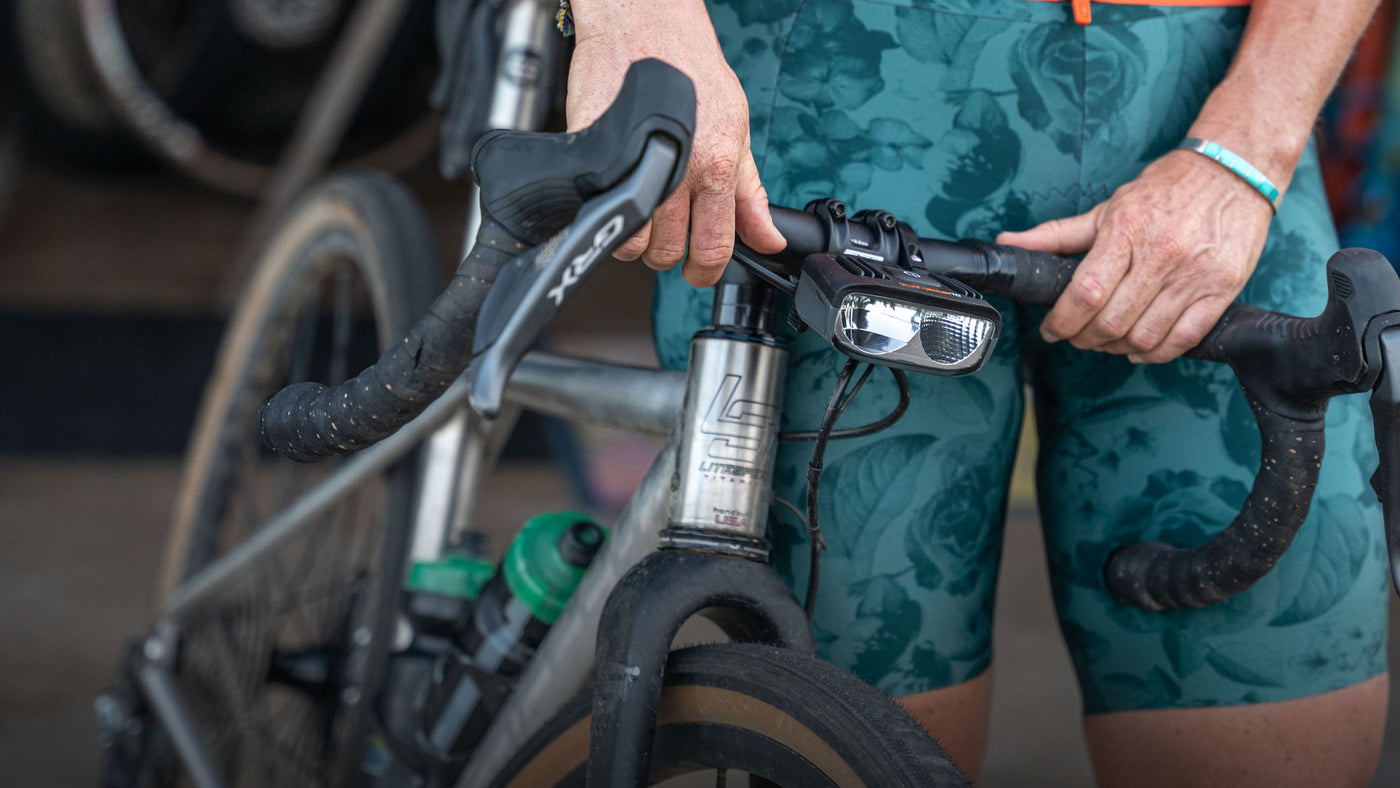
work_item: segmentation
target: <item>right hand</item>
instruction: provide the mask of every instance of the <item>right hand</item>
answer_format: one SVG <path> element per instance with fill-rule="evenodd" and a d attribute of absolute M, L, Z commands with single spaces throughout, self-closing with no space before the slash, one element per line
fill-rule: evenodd
<path fill-rule="evenodd" d="M 606 110 L 618 93 L 629 64 L 648 57 L 662 59 L 687 75 L 694 82 L 697 99 L 697 123 L 688 170 L 681 184 L 655 212 L 650 222 L 613 254 L 620 260 L 642 259 L 649 267 L 665 271 L 684 259 L 683 276 L 692 285 L 703 288 L 717 283 L 732 253 L 734 234 L 760 254 L 779 253 L 787 243 L 771 222 L 767 197 L 750 150 L 747 99 L 737 78 L 725 60 L 702 0 L 571 0 L 576 26 L 576 44 L 569 72 L 566 113 L 570 132 L 588 126 Z"/>

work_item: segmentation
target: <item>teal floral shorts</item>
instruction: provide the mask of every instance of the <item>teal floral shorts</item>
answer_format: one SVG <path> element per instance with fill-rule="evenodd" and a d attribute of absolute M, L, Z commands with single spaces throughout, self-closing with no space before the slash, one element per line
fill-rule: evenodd
<path fill-rule="evenodd" d="M 1230 370 L 1190 359 L 1155 367 L 1039 340 L 1040 311 L 999 302 L 1006 323 L 1003 341 L 983 371 L 960 379 L 914 376 L 911 410 L 889 431 L 829 446 L 819 505 L 828 544 L 814 625 L 823 656 L 897 696 L 974 679 L 991 663 L 991 622 L 1010 472 L 1029 382 L 1039 425 L 1038 489 L 1055 605 L 1081 683 L 1085 712 L 1245 704 L 1293 698 L 1349 686 L 1386 670 L 1386 556 L 1377 501 L 1366 482 L 1377 461 L 1364 398 L 1335 400 L 1328 417 L 1327 453 L 1312 514 L 1274 572 L 1227 603 L 1192 612 L 1146 613 L 1115 602 L 1104 589 L 1100 571 L 1110 547 L 1147 538 L 1185 545 L 1201 543 L 1229 522 L 1242 504 L 1258 463 L 1259 436 Z M 1096 5 L 1091 26 L 1076 26 L 1067 3 L 981 0 L 710 0 L 724 51 L 749 93 L 753 152 L 773 202 L 798 208 L 813 198 L 835 196 L 856 208 L 889 208 L 928 237 L 981 238 L 1086 211 L 1179 142 L 1210 89 L 1223 77 L 1247 18 L 1245 9 Z M 1314 152 L 1304 156 L 1243 301 L 1298 314 L 1316 315 L 1325 301 L 1324 261 L 1338 247 L 1322 191 Z M 843 359 L 809 331 L 792 340 L 784 429 L 814 429 Z M 711 292 L 689 288 L 675 270 L 659 279 L 654 328 L 663 365 L 684 367 L 690 335 L 708 320 Z M 774 563 L 797 589 L 805 588 L 807 544 L 799 521 L 782 507 L 773 507 Z M 803 502 L 810 444 L 785 444 L 777 459 L 776 494 Z M 842 424 L 862 424 L 888 414 L 898 395 L 888 377 L 878 373 L 860 394 Z"/>

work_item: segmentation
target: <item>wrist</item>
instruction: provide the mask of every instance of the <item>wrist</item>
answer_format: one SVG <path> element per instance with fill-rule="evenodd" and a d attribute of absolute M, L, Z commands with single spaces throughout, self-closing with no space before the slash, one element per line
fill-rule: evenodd
<path fill-rule="evenodd" d="M 1188 137 L 1180 144 L 1179 149 L 1208 160 L 1218 166 L 1216 172 L 1223 174 L 1227 173 L 1240 184 L 1247 187 L 1265 201 L 1269 206 L 1272 214 L 1276 214 L 1281 205 L 1283 193 L 1264 173 L 1247 160 L 1215 141 L 1192 137 Z"/>
<path fill-rule="evenodd" d="M 647 35 L 666 29 L 694 29 L 695 22 L 702 21 L 708 27 L 710 18 L 702 0 L 668 0 L 664 3 L 634 0 L 570 0 L 577 39 L 582 40 L 597 37 L 609 38 L 640 45 L 645 43 Z"/>
<path fill-rule="evenodd" d="M 1259 171 L 1282 193 L 1286 191 L 1311 134 L 1315 117 L 1309 114 L 1304 121 L 1298 113 L 1291 113 L 1284 107 L 1232 102 L 1226 92 L 1218 90 L 1208 102 L 1185 136 L 1213 141 L 1242 158 Z"/>

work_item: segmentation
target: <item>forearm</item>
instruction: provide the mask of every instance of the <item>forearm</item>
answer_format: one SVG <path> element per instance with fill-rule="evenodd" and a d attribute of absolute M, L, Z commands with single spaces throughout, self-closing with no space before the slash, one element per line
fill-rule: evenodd
<path fill-rule="evenodd" d="M 1379 0 L 1254 0 L 1240 47 L 1224 80 L 1214 89 L 1192 127 L 1189 136 L 1211 139 L 1238 153 L 1265 173 L 1282 190 L 1286 189 L 1322 106 L 1377 5 Z"/>

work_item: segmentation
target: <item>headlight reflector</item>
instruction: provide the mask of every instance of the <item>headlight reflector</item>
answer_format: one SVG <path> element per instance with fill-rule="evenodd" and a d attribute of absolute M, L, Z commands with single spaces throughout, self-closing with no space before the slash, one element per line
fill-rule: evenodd
<path fill-rule="evenodd" d="M 845 295 L 837 311 L 834 338 L 851 350 L 866 356 L 882 357 L 932 372 L 954 373 L 979 366 L 997 330 L 990 320 L 972 315 L 955 313 L 860 292 L 850 292 Z"/>

